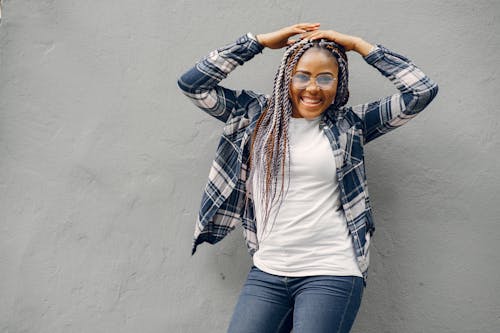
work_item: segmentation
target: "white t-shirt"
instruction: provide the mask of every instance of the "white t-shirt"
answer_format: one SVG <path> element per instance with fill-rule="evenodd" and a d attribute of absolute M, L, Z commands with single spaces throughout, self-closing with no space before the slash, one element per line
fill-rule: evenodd
<path fill-rule="evenodd" d="M 260 200 L 259 175 L 254 174 L 252 178 L 253 198 L 255 209 L 259 247 L 253 257 L 254 265 L 263 271 L 280 276 L 347 275 L 362 276 L 356 261 L 353 244 L 347 227 L 346 220 L 340 201 L 340 191 L 337 179 L 334 156 L 328 139 L 319 125 L 321 116 L 310 120 L 303 118 L 290 118 L 289 129 L 290 157 L 290 181 L 288 191 L 279 210 L 277 204 L 272 208 L 265 231 L 263 223 L 263 213 Z M 281 173 L 278 179 L 278 186 L 281 186 Z M 285 165 L 285 179 L 287 178 L 288 169 Z M 285 193 L 287 181 L 285 180 Z"/>

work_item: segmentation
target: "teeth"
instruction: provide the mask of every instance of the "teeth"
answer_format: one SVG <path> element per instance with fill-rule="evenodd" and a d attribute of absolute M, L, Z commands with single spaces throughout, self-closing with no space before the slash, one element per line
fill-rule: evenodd
<path fill-rule="evenodd" d="M 318 104 L 322 101 L 319 99 L 314 99 L 306 97 L 302 97 L 302 101 L 305 103 L 310 104 Z"/>

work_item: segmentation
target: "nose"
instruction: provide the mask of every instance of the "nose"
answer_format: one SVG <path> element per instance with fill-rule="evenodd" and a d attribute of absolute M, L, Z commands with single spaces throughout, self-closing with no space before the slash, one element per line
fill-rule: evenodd
<path fill-rule="evenodd" d="M 318 92 L 320 89 L 316 81 L 317 80 L 311 79 L 308 83 L 305 90 L 309 92 Z"/>

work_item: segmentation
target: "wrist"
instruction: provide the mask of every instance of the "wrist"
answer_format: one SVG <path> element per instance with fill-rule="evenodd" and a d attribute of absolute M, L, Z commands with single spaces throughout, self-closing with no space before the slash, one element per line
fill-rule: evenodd
<path fill-rule="evenodd" d="M 261 35 L 253 35 L 254 38 L 262 47 L 266 47 L 265 44 L 263 44 Z"/>
<path fill-rule="evenodd" d="M 260 39 L 258 39 L 256 35 L 250 32 L 249 31 L 246 35 L 249 39 L 255 42 L 254 44 L 256 44 L 259 50 L 259 52 L 262 52 L 263 48 L 264 50 L 264 45 L 262 44 Z"/>
<path fill-rule="evenodd" d="M 354 51 L 358 53 L 362 56 L 364 57 L 366 56 L 373 50 L 374 46 L 366 41 L 359 37 L 357 37 L 354 44 Z"/>

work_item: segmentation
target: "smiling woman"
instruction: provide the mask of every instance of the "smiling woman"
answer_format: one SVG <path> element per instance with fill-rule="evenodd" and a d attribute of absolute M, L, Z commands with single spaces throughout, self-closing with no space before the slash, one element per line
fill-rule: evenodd
<path fill-rule="evenodd" d="M 339 69 L 336 59 L 327 51 L 323 49 L 311 48 L 305 52 L 299 60 L 295 68 L 290 87 L 290 96 L 292 104 L 292 117 L 301 118 L 314 118 L 320 115 L 332 104 L 335 98 L 337 89 L 336 81 Z"/>
<path fill-rule="evenodd" d="M 438 86 L 408 59 L 380 45 L 375 46 L 360 38 L 329 30 L 319 30 L 319 23 L 301 23 L 266 34 L 241 36 L 235 43 L 216 49 L 181 76 L 177 83 L 183 92 L 201 109 L 225 124 L 223 132 L 204 193 L 194 235 L 193 254 L 200 243 L 207 242 L 213 244 L 223 239 L 238 223 L 242 223 L 247 247 L 253 258 L 253 264 L 242 290 L 229 325 L 228 332 L 251 333 L 292 332 L 349 332 L 357 314 L 367 279 L 370 245 L 374 227 L 364 165 L 364 145 L 411 120 L 428 105 L 437 94 Z M 220 86 L 219 82 L 238 66 L 251 59 L 265 48 L 278 49 L 287 46 L 276 74 L 271 96 L 246 90 L 236 91 Z M 349 96 L 346 51 L 354 51 L 395 85 L 399 92 L 375 101 L 355 106 L 346 106 Z"/>
<path fill-rule="evenodd" d="M 263 174 L 261 182 L 258 186 L 263 195 L 261 199 L 265 214 L 262 219 L 265 225 L 269 219 L 269 213 L 273 205 L 272 198 L 279 187 L 273 185 L 279 174 L 282 186 L 279 190 L 278 198 L 282 197 L 285 180 L 285 172 L 281 172 L 280 168 L 285 167 L 290 157 L 289 143 L 291 132 L 288 127 L 290 121 L 290 117 L 311 119 L 320 116 L 328 108 L 339 108 L 346 104 L 349 97 L 347 59 L 344 47 L 332 41 L 324 40 L 313 41 L 303 40 L 294 44 L 286 51 L 276 77 L 274 92 L 266 108 L 257 121 L 252 140 L 249 157 L 251 169 Z M 318 85 L 318 76 L 324 82 L 325 75 L 330 83 L 322 86 Z M 316 84 L 309 84 L 311 74 L 315 79 Z M 273 151 L 269 153 L 269 147 L 273 147 Z M 256 37 L 265 39 L 265 35 Z"/>

